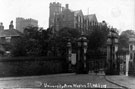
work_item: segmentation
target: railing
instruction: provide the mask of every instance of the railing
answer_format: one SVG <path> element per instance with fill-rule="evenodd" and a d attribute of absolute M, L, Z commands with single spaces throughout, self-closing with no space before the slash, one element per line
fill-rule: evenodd
<path fill-rule="evenodd" d="M 89 70 L 92 71 L 104 71 L 105 67 L 105 61 L 103 60 L 96 60 L 95 58 L 95 61 L 88 61 L 89 66 Z"/>

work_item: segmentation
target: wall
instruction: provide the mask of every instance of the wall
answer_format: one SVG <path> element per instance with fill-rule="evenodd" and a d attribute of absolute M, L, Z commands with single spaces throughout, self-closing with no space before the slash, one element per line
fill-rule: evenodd
<path fill-rule="evenodd" d="M 38 57 L 40 58 L 36 57 L 35 58 L 33 57 L 26 57 L 24 58 L 1 58 L 0 61 L 0 77 L 9 76 L 22 76 L 37 75 L 42 75 L 51 74 L 62 73 L 67 72 L 67 67 L 66 58 L 62 57 Z"/>

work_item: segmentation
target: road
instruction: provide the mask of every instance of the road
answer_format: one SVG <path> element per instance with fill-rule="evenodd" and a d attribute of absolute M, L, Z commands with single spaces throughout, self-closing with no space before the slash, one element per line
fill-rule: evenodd
<path fill-rule="evenodd" d="M 77 89 L 94 88 L 120 88 L 120 86 L 113 84 L 105 80 L 104 75 L 87 74 L 77 74 L 79 75 L 73 74 L 58 74 L 56 75 L 50 75 L 38 76 L 22 77 L 18 77 L 4 78 L 0 78 L 0 88 L 20 88 L 41 89 L 39 88 L 48 89 Z"/>

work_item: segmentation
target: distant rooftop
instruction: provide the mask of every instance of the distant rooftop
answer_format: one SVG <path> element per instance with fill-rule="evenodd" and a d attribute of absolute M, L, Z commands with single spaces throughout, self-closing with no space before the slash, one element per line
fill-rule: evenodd
<path fill-rule="evenodd" d="M 4 29 L 6 30 L 1 30 L 0 33 L 0 37 L 7 37 L 20 36 L 21 33 L 17 30 L 13 29 L 14 30 L 8 29 Z"/>
<path fill-rule="evenodd" d="M 84 19 L 89 19 L 89 21 L 96 21 L 97 23 L 97 19 L 95 14 L 89 14 L 91 15 L 87 15 L 83 16 L 86 18 Z"/>
<path fill-rule="evenodd" d="M 13 21 L 11 21 L 9 27 L 9 29 L 4 29 L 4 26 L 2 25 L 0 25 L 0 37 L 9 37 L 16 36 L 20 36 L 21 34 L 18 30 L 14 29 Z"/>
<path fill-rule="evenodd" d="M 77 16 L 79 13 L 79 15 L 83 15 L 82 10 L 75 10 L 77 11 L 73 11 L 75 16 Z"/>
<path fill-rule="evenodd" d="M 26 19 L 22 17 L 17 17 L 16 19 L 28 20 L 32 20 L 39 21 L 31 18 L 26 18 Z"/>

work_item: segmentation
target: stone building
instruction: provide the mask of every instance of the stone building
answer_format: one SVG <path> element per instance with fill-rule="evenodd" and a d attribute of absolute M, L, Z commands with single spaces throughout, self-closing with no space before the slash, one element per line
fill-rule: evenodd
<path fill-rule="evenodd" d="M 62 28 L 67 27 L 71 28 L 75 28 L 81 31 L 83 31 L 88 30 L 90 25 L 93 25 L 98 23 L 97 19 L 95 14 L 85 15 L 84 16 L 82 10 L 73 11 L 69 9 L 69 5 L 67 4 L 66 3 L 65 7 L 62 7 L 60 3 L 58 1 L 57 3 L 55 2 L 52 3 L 50 3 L 50 7 L 49 20 L 49 27 L 51 28 L 55 28 L 53 29 L 57 31 L 60 30 Z"/>
<path fill-rule="evenodd" d="M 52 2 L 54 3 L 50 3 L 50 5 L 49 10 L 50 8 L 49 15 L 49 27 L 52 27 L 54 24 L 55 19 L 56 15 L 60 14 L 61 12 L 61 5 L 62 4 L 58 3 Z"/>
<path fill-rule="evenodd" d="M 23 33 L 25 27 L 26 28 L 28 26 L 32 26 L 37 27 L 38 25 L 38 21 L 30 18 L 28 19 L 26 19 L 18 17 L 17 19 L 16 17 L 16 29 Z"/>
<path fill-rule="evenodd" d="M 135 36 L 131 35 L 129 39 L 129 75 L 135 75 Z"/>
<path fill-rule="evenodd" d="M 14 29 L 13 21 L 11 21 L 9 27 L 9 29 L 4 29 L 3 23 L 0 23 L 0 50 L 3 55 L 7 53 L 9 54 L 11 49 L 12 49 L 12 45 L 19 37 L 20 39 L 21 34 L 22 36 L 21 32 L 17 31 L 19 30 Z"/>

